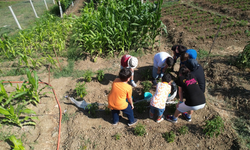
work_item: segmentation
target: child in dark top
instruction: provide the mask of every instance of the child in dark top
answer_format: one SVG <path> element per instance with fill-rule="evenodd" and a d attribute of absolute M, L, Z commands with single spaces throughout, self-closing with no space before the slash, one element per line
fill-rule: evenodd
<path fill-rule="evenodd" d="M 170 49 L 172 50 L 174 54 L 173 59 L 174 57 L 174 63 L 176 63 L 177 58 L 180 57 L 181 54 L 186 52 L 187 50 L 188 49 L 184 46 L 180 45 L 175 45 Z"/>
<path fill-rule="evenodd" d="M 183 67 L 181 67 L 177 84 L 179 87 L 179 94 L 180 102 L 176 105 L 177 108 L 173 116 L 169 115 L 165 118 L 169 121 L 173 123 L 175 123 L 177 122 L 177 118 L 182 114 L 187 121 L 191 121 L 191 116 L 194 110 L 196 110 L 204 108 L 206 102 L 205 101 L 205 96 L 203 92 L 201 90 L 198 84 L 197 80 L 194 75 L 191 74 L 189 69 L 185 66 Z M 187 101 L 183 102 L 183 91 L 185 92 L 186 96 L 186 100 Z"/>
<path fill-rule="evenodd" d="M 193 59 L 189 59 L 185 62 L 185 66 L 191 71 L 191 74 L 195 76 L 197 80 L 198 84 L 200 88 L 203 92 L 204 94 L 205 90 L 205 78 L 204 71 L 201 65 L 199 64 L 198 64 L 197 60 Z"/>

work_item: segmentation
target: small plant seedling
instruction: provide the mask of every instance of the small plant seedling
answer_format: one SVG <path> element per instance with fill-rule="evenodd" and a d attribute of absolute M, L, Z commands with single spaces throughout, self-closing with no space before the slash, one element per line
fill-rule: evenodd
<path fill-rule="evenodd" d="M 68 114 L 66 111 L 62 116 L 62 123 L 69 121 L 70 118 L 75 116 L 77 114 Z"/>
<path fill-rule="evenodd" d="M 97 74 L 97 79 L 99 82 L 103 81 L 104 77 L 104 71 L 102 70 L 98 70 L 96 74 Z"/>
<path fill-rule="evenodd" d="M 69 117 L 70 118 L 68 113 L 67 112 L 63 114 L 62 117 L 62 123 L 69 121 Z"/>
<path fill-rule="evenodd" d="M 221 134 L 222 131 L 224 131 L 224 122 L 220 116 L 216 116 L 215 118 L 211 120 L 207 120 L 205 125 L 204 126 L 205 128 L 203 130 L 205 134 L 211 137 L 213 137 L 215 134 L 216 138 L 219 134 Z"/>
<path fill-rule="evenodd" d="M 95 103 L 89 104 L 87 107 L 88 112 L 91 116 L 96 117 L 96 112 L 99 108 L 99 106 L 97 102 Z"/>
<path fill-rule="evenodd" d="M 115 140 L 120 140 L 121 135 L 118 133 L 117 132 L 114 136 Z"/>
<path fill-rule="evenodd" d="M 171 132 L 166 132 L 163 134 L 163 138 L 169 143 L 175 142 L 174 141 L 174 140 L 176 136 L 173 131 L 169 131 Z"/>
<path fill-rule="evenodd" d="M 186 126 L 182 126 L 179 130 L 179 132 L 181 135 L 185 135 L 188 131 L 188 127 Z"/>
<path fill-rule="evenodd" d="M 83 82 L 85 83 L 80 84 L 82 83 L 78 83 L 77 82 L 76 87 L 75 89 L 78 97 L 82 98 L 87 95 L 87 93 L 85 85 L 87 83 Z"/>
<path fill-rule="evenodd" d="M 134 129 L 134 134 L 138 136 L 142 136 L 146 134 L 147 133 L 145 127 L 146 126 L 140 123 L 139 124 L 138 123 Z"/>
<path fill-rule="evenodd" d="M 145 81 L 143 82 L 142 83 L 143 87 L 144 87 L 143 91 L 145 92 L 149 92 L 150 88 L 152 87 L 152 83 L 149 81 Z"/>
<path fill-rule="evenodd" d="M 90 70 L 87 70 L 83 75 L 84 79 L 88 82 L 90 82 L 92 80 L 92 76 L 95 74 Z"/>

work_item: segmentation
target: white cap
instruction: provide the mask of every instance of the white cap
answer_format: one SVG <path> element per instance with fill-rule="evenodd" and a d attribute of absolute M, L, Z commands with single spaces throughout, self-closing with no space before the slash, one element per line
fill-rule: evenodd
<path fill-rule="evenodd" d="M 128 61 L 128 65 L 130 69 L 131 67 L 133 69 L 137 67 L 138 63 L 138 59 L 135 57 L 131 56 Z"/>

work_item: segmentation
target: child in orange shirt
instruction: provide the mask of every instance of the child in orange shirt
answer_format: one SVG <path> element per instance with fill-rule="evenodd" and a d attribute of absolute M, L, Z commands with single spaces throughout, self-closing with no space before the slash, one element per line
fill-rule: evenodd
<path fill-rule="evenodd" d="M 110 108 L 112 113 L 113 121 L 113 125 L 117 125 L 119 121 L 119 115 L 120 111 L 127 115 L 129 121 L 128 125 L 130 126 L 134 125 L 137 121 L 134 117 L 133 111 L 134 107 L 132 99 L 132 86 L 127 83 L 130 79 L 132 74 L 131 70 L 127 68 L 124 68 L 120 70 L 119 74 L 119 78 L 117 78 L 114 80 L 110 94 L 108 96 L 108 108 Z M 126 98 L 129 101 L 127 102 L 126 103 Z"/>
<path fill-rule="evenodd" d="M 156 122 L 158 123 L 165 119 L 164 118 L 163 114 L 165 110 L 166 102 L 170 93 L 171 93 L 171 75 L 169 74 L 164 74 L 164 76 L 162 78 L 162 82 L 159 82 L 156 87 L 156 92 L 152 98 L 151 97 L 150 104 L 150 113 L 149 111 L 150 118 L 153 118 L 154 114 L 154 111 L 157 110 L 158 112 L 158 117 Z"/>

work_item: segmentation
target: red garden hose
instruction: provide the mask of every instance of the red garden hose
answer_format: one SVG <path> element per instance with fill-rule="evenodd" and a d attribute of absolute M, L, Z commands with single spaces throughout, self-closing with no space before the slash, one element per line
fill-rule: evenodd
<path fill-rule="evenodd" d="M 59 150 L 60 140 L 60 136 L 61 126 L 61 122 L 62 116 L 61 107 L 56 95 L 54 88 L 49 84 L 45 82 L 37 82 L 40 83 L 45 84 L 51 87 L 53 92 L 55 96 L 55 98 L 57 102 L 59 109 L 59 116 L 60 114 L 59 119 L 59 124 L 58 135 L 57 150 Z M 1 83 L 23 83 L 23 81 L 4 81 Z"/>

